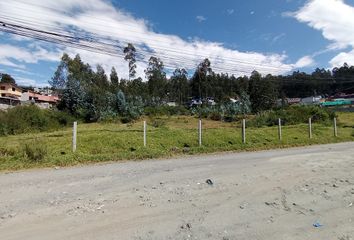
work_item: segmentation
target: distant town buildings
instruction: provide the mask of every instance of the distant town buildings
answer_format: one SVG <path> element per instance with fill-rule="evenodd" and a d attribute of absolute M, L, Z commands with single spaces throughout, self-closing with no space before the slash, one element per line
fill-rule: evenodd
<path fill-rule="evenodd" d="M 29 89 L 25 89 L 20 87 L 15 84 L 11 83 L 0 83 L 0 109 L 5 109 L 20 105 L 34 104 L 41 108 L 46 109 L 52 108 L 54 106 L 58 103 L 60 99 L 58 95 L 54 94 L 52 90 L 47 88 L 34 88 L 33 90 Z"/>
<path fill-rule="evenodd" d="M 304 98 L 291 98 L 279 99 L 277 100 L 277 104 L 278 106 L 289 105 L 317 105 L 325 107 L 342 106 L 349 106 L 354 105 L 354 94 L 347 94 L 339 93 L 341 94 L 336 94 L 336 95 L 325 98 L 321 96 L 312 96 Z"/>
<path fill-rule="evenodd" d="M 322 96 L 312 96 L 310 97 L 302 98 L 301 101 L 302 104 L 305 105 L 309 105 L 318 104 L 325 101 L 324 97 L 323 99 Z"/>

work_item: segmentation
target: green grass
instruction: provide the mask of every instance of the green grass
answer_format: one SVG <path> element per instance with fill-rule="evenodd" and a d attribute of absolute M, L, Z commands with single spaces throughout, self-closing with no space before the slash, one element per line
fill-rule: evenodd
<path fill-rule="evenodd" d="M 61 166 L 70 166 L 80 164 L 124 160 L 131 160 L 166 157 L 176 156 L 184 154 L 192 154 L 228 151 L 252 151 L 266 149 L 350 141 L 354 140 L 353 124 L 354 114 L 339 114 L 339 136 L 335 139 L 332 127 L 314 124 L 313 129 L 313 139 L 308 139 L 308 126 L 304 124 L 283 127 L 283 141 L 278 141 L 277 127 L 247 128 L 247 143 L 242 145 L 240 123 L 226 123 L 203 120 L 203 146 L 199 148 L 197 130 L 198 120 L 191 117 L 169 117 L 157 119 L 164 124 L 156 128 L 152 126 L 155 119 L 148 119 L 147 148 L 143 147 L 143 140 L 142 121 L 131 124 L 79 124 L 78 129 L 77 152 L 73 154 L 71 145 L 72 137 L 72 129 L 65 129 L 60 131 L 0 137 L 0 171 L 25 169 L 30 168 Z M 45 157 L 32 159 L 26 155 L 29 146 L 37 146 L 34 150 L 44 148 Z"/>

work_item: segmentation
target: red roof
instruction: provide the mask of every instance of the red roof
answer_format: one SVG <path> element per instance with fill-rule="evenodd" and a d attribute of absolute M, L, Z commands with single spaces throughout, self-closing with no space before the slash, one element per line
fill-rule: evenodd
<path fill-rule="evenodd" d="M 29 93 L 29 97 L 31 97 L 35 99 L 37 101 L 44 102 L 55 103 L 59 101 L 60 100 L 58 96 L 50 96 L 42 95 L 37 93 L 31 92 L 27 92 Z"/>
<path fill-rule="evenodd" d="M 287 98 L 287 102 L 291 104 L 292 103 L 300 103 L 301 102 L 301 98 Z"/>

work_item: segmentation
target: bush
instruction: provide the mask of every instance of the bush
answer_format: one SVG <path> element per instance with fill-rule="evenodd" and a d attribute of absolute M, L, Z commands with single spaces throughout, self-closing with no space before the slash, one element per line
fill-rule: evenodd
<path fill-rule="evenodd" d="M 154 128 L 158 128 L 163 127 L 166 125 L 166 122 L 160 119 L 154 119 L 152 123 L 152 125 Z"/>
<path fill-rule="evenodd" d="M 14 134 L 18 134 L 32 132 L 38 132 L 51 130 L 58 129 L 61 127 L 66 126 L 70 124 L 74 121 L 73 117 L 66 113 L 52 110 L 43 110 L 34 105 L 28 106 L 18 106 L 7 111 L 6 112 L 2 111 L 0 113 L 0 135 Z"/>
<path fill-rule="evenodd" d="M 19 106 L 8 110 L 6 115 L 6 123 L 8 130 L 9 134 L 16 134 L 28 132 L 33 130 L 42 131 L 47 130 L 50 123 L 49 118 L 45 115 L 44 111 L 40 109 L 34 105 L 28 106 Z"/>
<path fill-rule="evenodd" d="M 51 128 L 57 128 L 62 127 L 71 126 L 76 119 L 73 116 L 66 112 L 57 111 L 53 110 L 43 110 L 50 119 L 51 126 L 48 127 Z"/>
<path fill-rule="evenodd" d="M 210 113 L 209 117 L 210 119 L 215 121 L 219 121 L 223 120 L 223 117 L 221 113 L 216 111 L 214 111 Z"/>
<path fill-rule="evenodd" d="M 13 149 L 11 149 L 0 147 L 0 157 L 13 156 L 15 155 L 16 151 Z"/>
<path fill-rule="evenodd" d="M 0 136 L 7 135 L 8 133 L 7 125 L 6 122 L 7 122 L 6 119 L 6 114 L 5 112 L 0 110 Z"/>
<path fill-rule="evenodd" d="M 181 115 L 189 115 L 191 114 L 189 110 L 182 106 L 158 106 L 156 107 L 146 107 L 144 110 L 145 115 L 148 116 L 162 116 Z"/>
<path fill-rule="evenodd" d="M 43 141 L 35 140 L 35 142 L 31 142 L 31 143 L 28 142 L 23 145 L 22 150 L 23 154 L 25 158 L 32 162 L 37 162 L 42 161 L 47 154 L 47 146 Z"/>
<path fill-rule="evenodd" d="M 255 118 L 249 121 L 248 125 L 253 126 L 259 127 L 266 126 L 273 126 L 278 124 L 278 119 L 281 119 L 283 125 L 293 125 L 301 123 L 308 123 L 308 119 L 311 118 L 314 123 L 330 124 L 336 116 L 334 112 L 326 108 L 322 108 L 318 106 L 292 106 L 285 109 L 272 110 L 260 113 L 255 116 Z"/>
<path fill-rule="evenodd" d="M 121 123 L 125 124 L 130 123 L 134 121 L 134 119 L 132 119 L 132 118 L 128 116 L 129 117 L 120 117 L 120 119 Z"/>

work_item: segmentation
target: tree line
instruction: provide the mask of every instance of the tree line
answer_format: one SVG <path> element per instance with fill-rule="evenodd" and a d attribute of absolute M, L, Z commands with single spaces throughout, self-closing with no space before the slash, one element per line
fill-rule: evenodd
<path fill-rule="evenodd" d="M 208 59 L 204 59 L 197 67 L 193 75 L 189 77 L 187 70 L 182 68 L 175 69 L 171 77 L 167 77 L 164 64 L 158 57 L 152 56 L 145 71 L 146 82 L 140 77 L 136 77 L 136 48 L 129 43 L 124 52 L 128 67 L 128 79 L 119 78 L 116 69 L 112 68 L 110 75 L 106 74 L 101 65 L 97 65 L 95 70 L 89 65 L 83 62 L 78 54 L 74 59 L 64 54 L 50 84 L 55 89 L 61 91 L 62 99 L 60 107 L 69 111 L 74 114 L 83 114 L 90 119 L 97 119 L 106 114 L 116 114 L 133 116 L 141 114 L 138 109 L 148 106 L 159 106 L 169 102 L 175 102 L 180 105 L 184 105 L 193 98 L 200 99 L 212 98 L 218 103 L 228 102 L 230 98 L 239 99 L 250 99 L 250 109 L 255 113 L 273 108 L 278 99 L 319 95 L 328 96 L 340 92 L 350 93 L 354 91 L 354 67 L 346 64 L 339 68 L 335 68 L 331 71 L 317 68 L 311 73 L 296 71 L 286 76 L 280 75 L 276 76 L 270 74 L 263 76 L 255 70 L 250 76 L 237 77 L 223 73 L 215 73 L 212 68 L 212 64 Z"/>
<path fill-rule="evenodd" d="M 170 77 L 167 76 L 164 64 L 160 58 L 153 56 L 149 59 L 145 72 L 146 82 L 140 77 L 136 77 L 136 49 L 132 44 L 128 44 L 123 51 L 128 67 L 128 79 L 119 78 L 116 68 L 112 68 L 110 74 L 106 73 L 100 64 L 94 68 L 81 60 L 79 54 L 72 58 L 67 54 L 63 54 L 57 69 L 48 84 L 62 96 L 58 108 L 66 111 L 76 116 L 82 117 L 89 121 L 96 121 L 105 117 L 125 116 L 133 119 L 139 117 L 143 112 L 145 107 L 154 107 L 163 105 L 169 102 L 174 102 L 183 107 L 192 99 L 203 99 L 212 98 L 221 105 L 229 102 L 230 98 L 239 99 L 239 109 L 243 104 L 242 112 L 251 111 L 255 113 L 274 108 L 278 99 L 298 97 L 306 97 L 316 95 L 329 96 L 340 92 L 349 93 L 354 92 L 354 67 L 345 64 L 341 67 L 330 70 L 317 68 L 311 73 L 296 71 L 286 76 L 269 74 L 264 76 L 254 70 L 250 76 L 237 77 L 223 73 L 215 73 L 212 68 L 212 64 L 207 58 L 200 62 L 191 77 L 186 69 L 180 68 L 175 69 Z M 7 74 L 2 74 L 1 82 L 13 82 Z"/>

